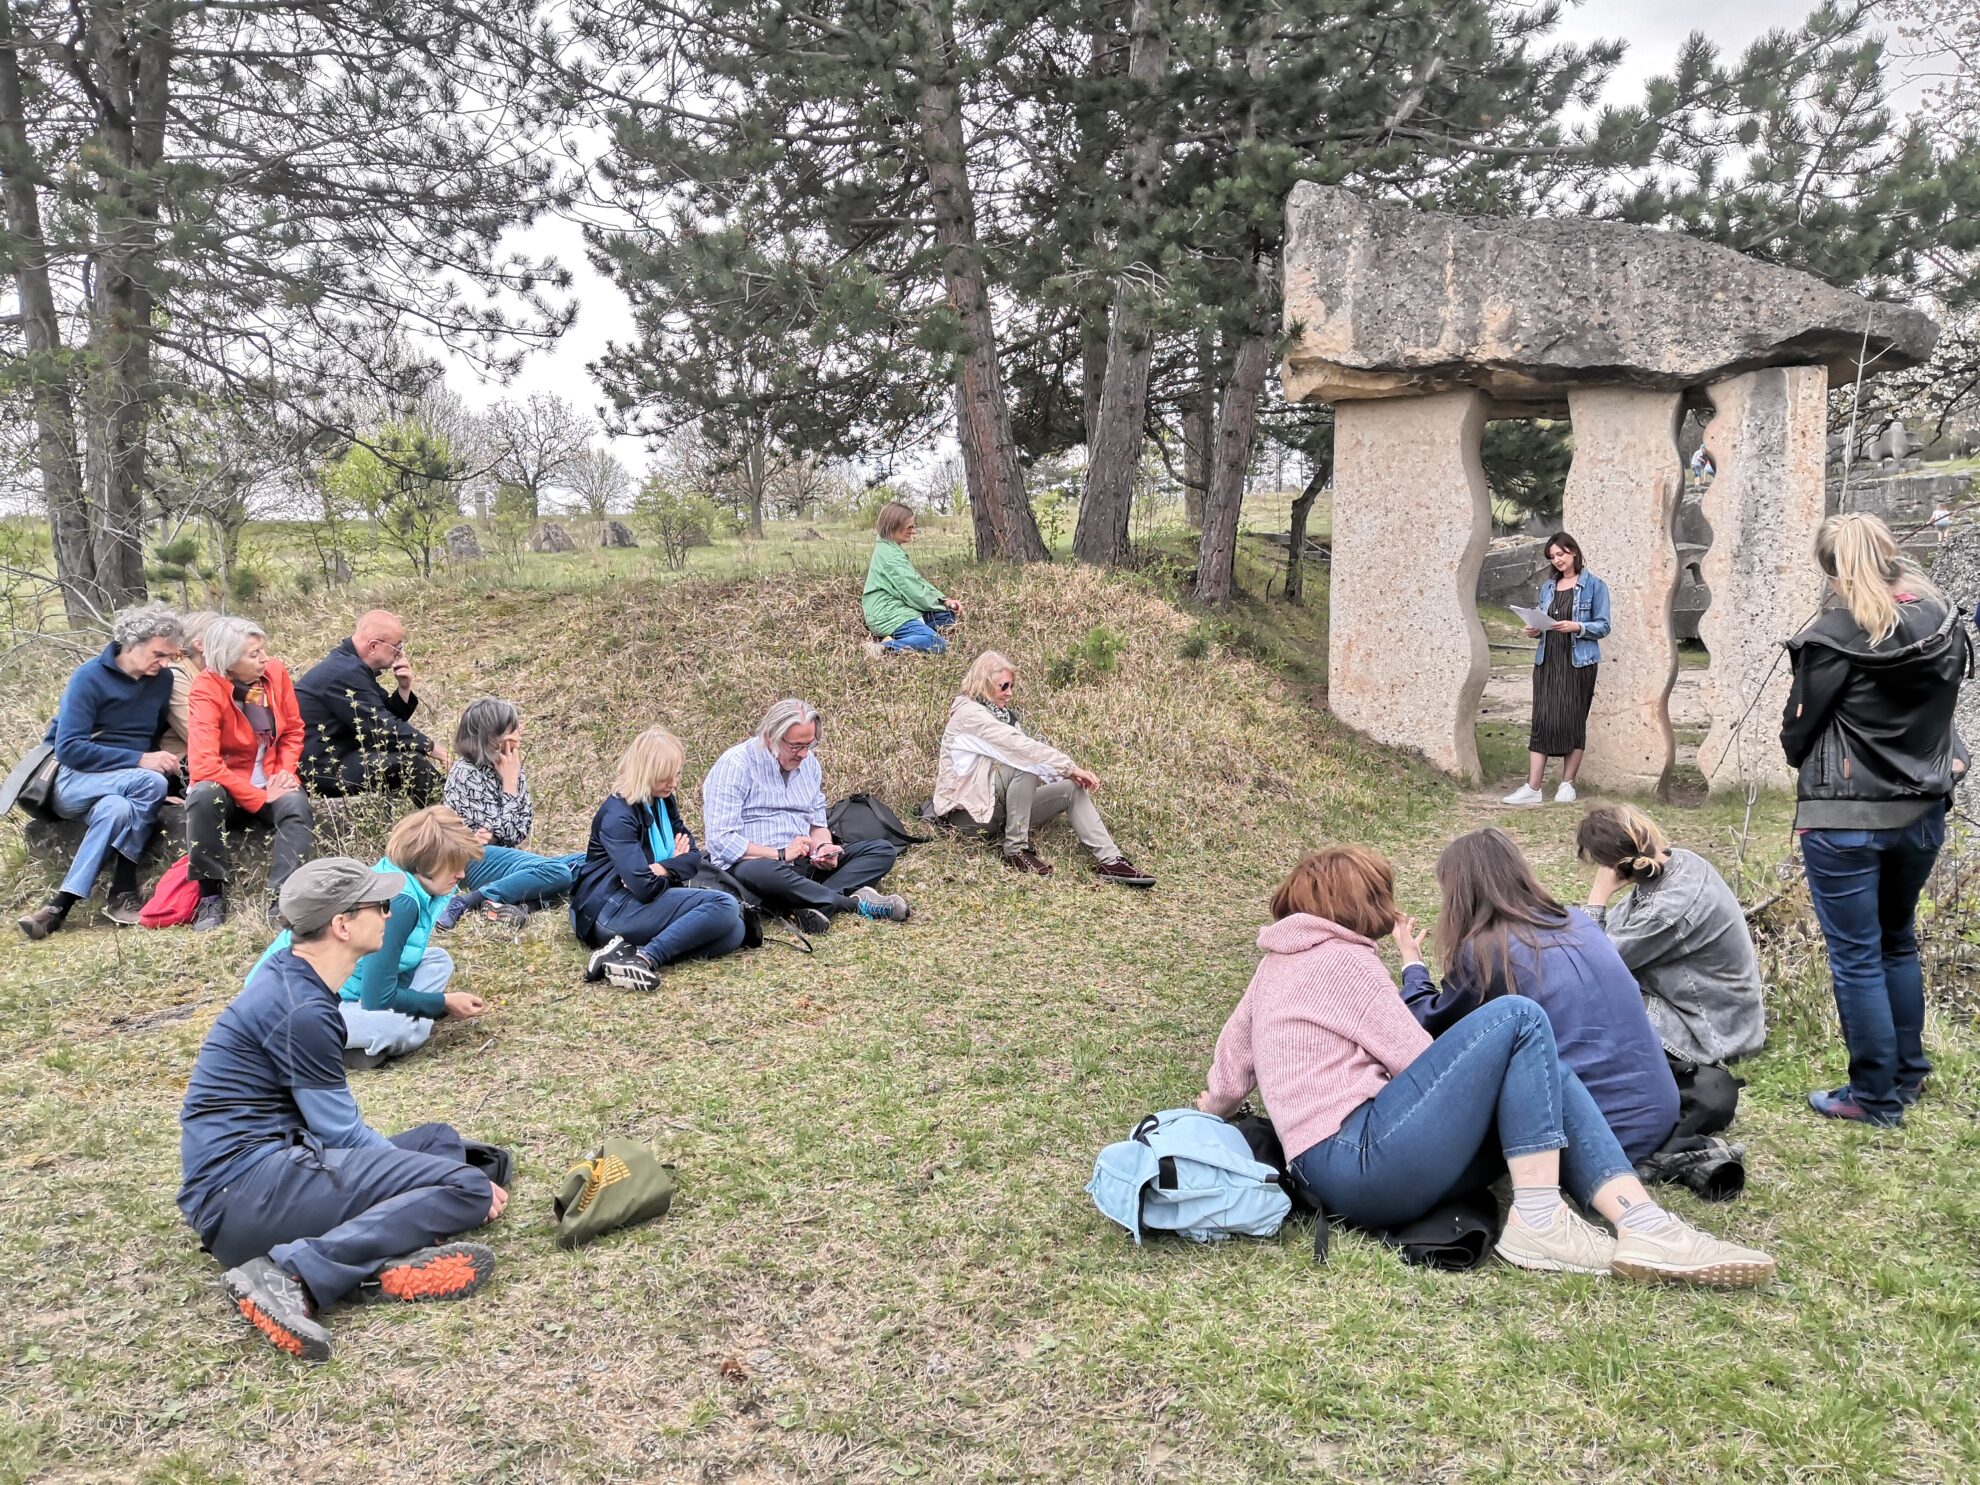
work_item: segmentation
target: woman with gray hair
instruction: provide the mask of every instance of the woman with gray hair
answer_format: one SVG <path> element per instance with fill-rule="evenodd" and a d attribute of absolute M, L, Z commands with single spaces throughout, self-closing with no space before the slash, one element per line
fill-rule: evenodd
<path fill-rule="evenodd" d="M 154 828 L 158 811 L 180 769 L 179 759 L 162 747 L 172 690 L 168 668 L 180 652 L 183 630 L 177 614 L 162 605 L 148 604 L 118 614 L 110 644 L 72 673 L 45 737 L 59 765 L 50 804 L 61 819 L 86 818 L 83 837 L 60 886 L 46 905 L 17 920 L 27 938 L 40 941 L 63 927 L 70 908 L 90 895 L 106 856 L 117 858 L 104 915 L 117 924 L 136 925 L 141 909 L 136 866 Z"/>
<path fill-rule="evenodd" d="M 225 888 L 232 872 L 226 829 L 247 824 L 268 827 L 274 835 L 267 885 L 268 921 L 280 925 L 276 901 L 287 878 L 311 854 L 313 813 L 298 776 L 305 734 L 291 678 L 282 662 L 268 656 L 266 631 L 240 616 L 218 616 L 207 625 L 203 638 L 203 669 L 195 676 L 189 703 L 189 772 L 192 784 L 186 803 L 190 874 L 201 894 L 191 927 L 196 931 L 215 930 L 225 922 Z"/>
<path fill-rule="evenodd" d="M 189 751 L 190 741 L 190 698 L 192 683 L 203 667 L 203 648 L 205 631 L 220 614 L 211 610 L 196 610 L 181 616 L 183 634 L 181 655 L 171 666 L 173 689 L 163 747 L 184 761 Z"/>
<path fill-rule="evenodd" d="M 1019 872 L 1047 876 L 1055 869 L 1034 852 L 1033 827 L 1066 815 L 1078 841 L 1093 854 L 1095 874 L 1118 885 L 1152 888 L 1156 878 L 1136 868 L 1119 850 L 1091 798 L 1101 779 L 1057 748 L 1025 733 L 1014 700 L 1015 666 L 1001 653 L 986 650 L 972 664 L 952 705 L 939 748 L 932 807 L 937 818 L 964 835 L 1002 835 L 1003 862 Z"/>
<path fill-rule="evenodd" d="M 460 890 L 442 911 L 435 928 L 448 931 L 466 914 L 477 911 L 490 921 L 518 929 L 525 925 L 532 907 L 546 905 L 569 892 L 584 853 L 550 857 L 518 849 L 533 829 L 533 808 L 520 754 L 522 723 L 517 707 L 501 698 L 485 697 L 470 703 L 458 721 L 454 747 L 455 757 L 444 784 L 444 802 L 460 816 L 486 848 L 480 860 L 470 863 Z"/>

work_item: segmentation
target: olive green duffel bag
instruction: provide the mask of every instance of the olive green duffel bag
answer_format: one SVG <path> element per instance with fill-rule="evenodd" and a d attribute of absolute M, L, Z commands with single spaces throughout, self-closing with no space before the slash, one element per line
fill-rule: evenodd
<path fill-rule="evenodd" d="M 674 1167 L 660 1159 L 655 1147 L 629 1139 L 609 1138 L 590 1158 L 570 1168 L 553 1202 L 557 1246 L 570 1249 L 610 1231 L 659 1217 L 667 1213 L 676 1190 Z"/>

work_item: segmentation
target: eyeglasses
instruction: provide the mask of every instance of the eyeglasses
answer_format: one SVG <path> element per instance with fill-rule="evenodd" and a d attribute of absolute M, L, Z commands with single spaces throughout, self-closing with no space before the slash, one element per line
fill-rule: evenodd
<path fill-rule="evenodd" d="M 807 754 L 816 746 L 816 742 L 796 743 L 785 740 L 777 744 L 781 750 L 794 754 Z"/>

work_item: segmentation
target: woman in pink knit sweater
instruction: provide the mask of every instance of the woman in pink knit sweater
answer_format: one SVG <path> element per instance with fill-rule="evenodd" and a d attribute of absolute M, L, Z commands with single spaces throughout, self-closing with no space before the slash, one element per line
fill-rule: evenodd
<path fill-rule="evenodd" d="M 1273 896 L 1272 922 L 1258 935 L 1265 957 L 1219 1038 L 1201 1109 L 1227 1115 L 1257 1088 L 1277 1129 L 1294 1181 L 1327 1211 L 1366 1227 L 1391 1227 L 1414 1220 L 1454 1193 L 1477 1189 L 1509 1170 L 1515 1201 L 1495 1251 L 1523 1268 L 1734 1286 L 1764 1284 L 1775 1272 L 1772 1257 L 1713 1238 L 1659 1208 L 1641 1185 L 1586 1089 L 1560 1061 L 1547 1015 L 1533 1001 L 1510 995 L 1480 1007 L 1434 1041 L 1414 1020 L 1377 952 L 1376 939 L 1392 934 L 1405 949 L 1414 946 L 1414 925 L 1395 910 L 1392 870 L 1382 857 L 1360 847 L 1330 847 L 1307 855 Z M 1562 1178 L 1576 1200 L 1616 1225 L 1615 1236 L 1583 1220 L 1561 1199 Z"/>

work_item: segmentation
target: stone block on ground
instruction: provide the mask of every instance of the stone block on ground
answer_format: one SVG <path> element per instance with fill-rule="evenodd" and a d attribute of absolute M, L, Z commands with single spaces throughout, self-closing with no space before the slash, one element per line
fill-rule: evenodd
<path fill-rule="evenodd" d="M 598 539 L 600 547 L 615 549 L 626 549 L 635 548 L 639 545 L 630 527 L 623 522 L 616 520 L 608 520 L 601 523 L 598 529 Z"/>
<path fill-rule="evenodd" d="M 483 553 L 475 529 L 470 525 L 464 523 L 449 528 L 443 538 L 448 558 L 456 562 L 482 559 Z"/>
<path fill-rule="evenodd" d="M 537 527 L 529 542 L 529 550 L 536 553 L 559 553 L 576 551 L 576 545 L 563 526 L 554 522 L 544 522 Z"/>

